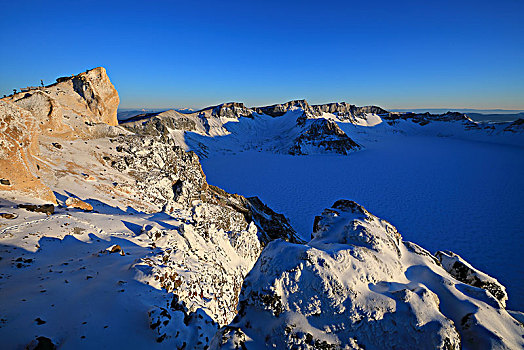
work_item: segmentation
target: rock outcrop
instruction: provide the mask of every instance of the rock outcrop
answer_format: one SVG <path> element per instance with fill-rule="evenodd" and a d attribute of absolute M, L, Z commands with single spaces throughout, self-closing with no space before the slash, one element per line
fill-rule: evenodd
<path fill-rule="evenodd" d="M 305 111 L 310 111 L 311 107 L 306 100 L 294 100 L 281 104 L 277 104 L 268 106 L 258 107 L 253 108 L 257 113 L 269 115 L 273 117 L 278 117 L 283 115 L 289 111 L 295 109 L 301 109 Z"/>
<path fill-rule="evenodd" d="M 320 153 L 334 153 L 346 155 L 362 148 L 346 134 L 340 128 L 334 121 L 326 119 L 315 119 L 299 121 L 299 123 L 304 123 L 305 130 L 294 140 L 293 145 L 289 150 L 289 154 L 296 155 L 300 155 Z"/>
<path fill-rule="evenodd" d="M 2 144 L 0 156 L 0 178 L 7 178 L 12 184 L 8 186 L 0 186 L 0 190 L 17 190 L 42 199 L 56 202 L 54 196 L 47 186 L 40 180 L 38 172 L 40 166 L 46 166 L 42 162 L 38 162 L 35 157 L 39 155 L 39 137 L 43 135 L 68 139 L 97 137 L 105 134 L 110 131 L 108 127 L 117 125 L 117 110 L 119 102 L 118 94 L 108 77 L 104 68 L 99 67 L 71 77 L 58 78 L 56 83 L 48 86 L 35 88 L 0 99 L 0 143 Z"/>
<path fill-rule="evenodd" d="M 198 221 L 226 231 L 241 231 L 246 229 L 252 220 L 257 225 L 261 244 L 265 245 L 272 239 L 280 238 L 293 242 L 302 242 L 285 217 L 276 213 L 266 206 L 257 198 L 246 198 L 242 196 L 228 193 L 217 187 L 208 185 L 197 155 L 192 152 L 186 152 L 171 139 L 161 139 L 144 135 L 131 135 L 115 138 L 116 146 L 120 156 L 111 161 L 112 167 L 135 178 L 137 192 L 140 197 L 139 201 L 149 205 L 137 209 L 156 212 L 163 211 L 170 214 L 181 209 L 194 207 L 194 216 Z"/>
<path fill-rule="evenodd" d="M 504 307 L 508 298 L 505 287 L 494 278 L 478 270 L 472 266 L 460 256 L 450 251 L 438 251 L 435 255 L 439 260 L 445 270 L 452 276 L 458 280 L 469 285 L 487 290 L 496 298 L 497 298 Z"/>
<path fill-rule="evenodd" d="M 38 154 L 38 149 L 39 127 L 36 119 L 31 112 L 21 108 L 8 101 L 0 100 L 0 177 L 4 180 L 0 185 L 0 190 L 17 191 L 48 201 L 56 202 L 52 192 L 41 180 L 38 175 L 39 167 L 37 160 L 34 156 Z"/>
<path fill-rule="evenodd" d="M 353 120 L 354 118 L 366 116 L 364 115 L 369 114 L 374 114 L 381 115 L 389 112 L 377 106 L 368 106 L 358 107 L 354 105 L 343 102 L 340 103 L 332 103 L 317 105 L 312 105 L 311 108 L 314 114 L 320 116 L 324 113 L 328 113 L 335 114 L 341 120 Z"/>
<path fill-rule="evenodd" d="M 505 131 L 511 132 L 514 133 L 522 133 L 524 130 L 524 119 L 520 118 L 516 120 L 508 125 L 504 130 Z"/>

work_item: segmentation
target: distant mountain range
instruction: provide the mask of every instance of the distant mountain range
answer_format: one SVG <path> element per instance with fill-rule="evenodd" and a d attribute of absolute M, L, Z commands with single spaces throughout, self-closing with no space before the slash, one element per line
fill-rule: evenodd
<path fill-rule="evenodd" d="M 447 109 L 443 108 L 441 109 L 429 108 L 425 109 L 393 109 L 390 111 L 397 112 L 405 112 L 424 113 L 428 112 L 434 114 L 440 114 L 448 112 L 446 111 L 451 111 L 463 113 L 473 120 L 479 122 L 510 122 L 524 117 L 524 110 L 516 110 L 494 109 L 467 109 L 469 108 L 461 109 Z"/>
<path fill-rule="evenodd" d="M 463 113 L 473 120 L 479 122 L 509 122 L 524 118 L 524 110 L 487 109 L 470 109 L 466 108 L 462 109 L 444 108 L 419 108 L 417 109 L 391 109 L 390 112 L 411 112 L 419 114 L 420 113 L 443 114 L 449 111 Z M 146 113 L 156 113 L 169 110 L 169 108 L 164 109 L 158 108 L 141 108 L 122 108 L 118 110 L 118 120 L 123 121 L 135 116 Z M 191 113 L 195 111 L 195 109 L 187 108 L 175 108 L 173 109 L 181 113 Z"/>

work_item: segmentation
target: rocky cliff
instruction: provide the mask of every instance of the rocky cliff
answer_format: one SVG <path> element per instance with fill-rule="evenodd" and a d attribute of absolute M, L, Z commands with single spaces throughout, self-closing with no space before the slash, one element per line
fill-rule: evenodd
<path fill-rule="evenodd" d="M 45 87 L 35 88 L 6 97 L 0 100 L 0 116 L 4 130 L 0 137 L 0 142 L 4 145 L 0 160 L 0 177 L 10 182 L 2 187 L 3 190 L 17 190 L 54 202 L 55 198 L 47 187 L 40 179 L 40 167 L 46 167 L 46 161 L 40 157 L 40 142 L 41 136 L 57 137 L 63 139 L 88 138 L 99 137 L 111 132 L 109 128 L 118 124 L 117 119 L 117 110 L 119 102 L 118 94 L 108 77 L 104 68 L 99 67 L 80 74 L 63 78 L 58 78 L 56 83 Z"/>

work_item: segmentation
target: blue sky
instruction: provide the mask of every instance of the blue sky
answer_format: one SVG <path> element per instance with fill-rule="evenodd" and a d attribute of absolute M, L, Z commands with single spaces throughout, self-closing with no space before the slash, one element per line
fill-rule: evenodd
<path fill-rule="evenodd" d="M 53 82 L 56 77 L 78 73 L 97 66 L 104 66 L 120 94 L 122 107 L 201 107 L 228 101 L 239 101 L 251 106 L 284 102 L 291 99 L 305 98 L 312 103 L 345 101 L 359 105 L 375 104 L 387 108 L 419 108 L 424 107 L 524 109 L 524 0 L 434 1 L 237 1 L 149 1 L 2 1 L 0 20 L 0 94 L 9 94 L 14 88 Z"/>

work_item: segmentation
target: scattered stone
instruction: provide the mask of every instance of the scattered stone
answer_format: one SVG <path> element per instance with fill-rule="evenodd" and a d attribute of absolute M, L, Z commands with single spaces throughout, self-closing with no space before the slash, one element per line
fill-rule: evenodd
<path fill-rule="evenodd" d="M 76 235 L 80 235 L 84 233 L 85 229 L 78 227 L 74 227 L 72 233 Z"/>
<path fill-rule="evenodd" d="M 45 321 L 38 317 L 38 318 L 35 319 L 35 320 L 37 324 L 38 325 L 42 325 L 46 323 L 46 321 Z"/>
<path fill-rule="evenodd" d="M 84 176 L 84 180 L 89 181 L 96 181 L 96 178 L 91 175 L 89 175 L 85 174 Z"/>
<path fill-rule="evenodd" d="M 53 142 L 52 144 L 55 148 L 60 149 L 62 149 L 62 145 L 61 144 L 57 142 Z"/>
<path fill-rule="evenodd" d="M 10 181 L 7 179 L 2 179 L 4 178 L 0 179 L 0 183 L 1 185 L 5 185 L 9 186 L 10 185 Z"/>
<path fill-rule="evenodd" d="M 122 256 L 126 255 L 125 254 L 124 250 L 118 245 L 112 245 L 106 249 L 107 252 L 112 253 L 118 253 Z"/>
<path fill-rule="evenodd" d="M 66 200 L 65 205 L 66 203 L 67 207 L 74 208 L 86 211 L 92 211 L 93 209 L 92 205 L 74 197 L 70 197 Z"/>

